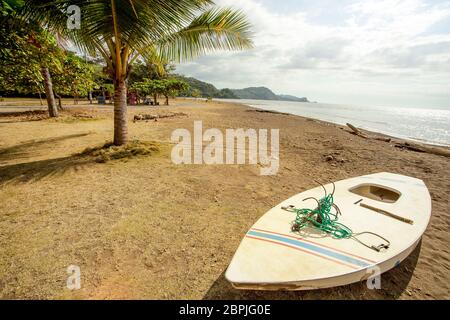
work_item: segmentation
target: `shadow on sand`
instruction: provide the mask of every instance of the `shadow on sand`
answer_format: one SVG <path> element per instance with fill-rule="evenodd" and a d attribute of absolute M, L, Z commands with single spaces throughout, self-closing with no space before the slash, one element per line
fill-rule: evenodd
<path fill-rule="evenodd" d="M 422 241 L 420 241 L 414 251 L 398 266 L 381 275 L 381 289 L 377 290 L 371 290 L 367 288 L 366 282 L 361 282 L 339 287 L 318 290 L 298 291 L 260 291 L 240 290 L 234 289 L 224 276 L 225 272 L 223 272 L 210 288 L 202 299 L 209 299 L 232 300 L 236 299 L 263 300 L 291 300 L 314 299 L 397 299 L 405 290 L 410 281 L 417 263 L 420 253 Z"/>
<path fill-rule="evenodd" d="M 62 175 L 70 169 L 79 170 L 84 164 L 92 163 L 92 159 L 75 155 L 61 158 L 37 161 L 4 166 L 0 167 L 0 186 L 10 183 L 16 183 L 37 181 L 46 177 Z"/>
<path fill-rule="evenodd" d="M 21 122 L 38 121 L 46 119 L 48 119 L 48 111 L 44 110 L 28 110 L 24 111 L 0 111 L 0 123 L 16 123 Z M 4 120 L 1 118 L 15 118 L 15 120 L 8 119 Z M 16 108 L 14 105 L 12 108 Z"/>
<path fill-rule="evenodd" d="M 30 156 L 31 153 L 41 147 L 52 147 L 55 143 L 70 139 L 82 137 L 89 135 L 91 133 L 81 133 L 79 134 L 74 134 L 44 139 L 38 140 L 32 140 L 28 141 L 9 147 L 0 149 L 0 162 L 7 160 L 13 160 L 22 157 Z"/>
<path fill-rule="evenodd" d="M 0 166 L 0 185 L 16 182 L 27 182 L 39 180 L 45 177 L 64 174 L 69 169 L 73 169 L 77 170 L 79 167 L 92 161 L 91 159 L 76 155 L 59 158 L 8 165 Z M 61 136 L 47 139 L 29 141 L 6 148 L 0 149 L 0 163 L 4 161 L 17 159 L 23 157 L 29 157 L 32 153 L 41 150 L 38 148 L 49 148 L 56 143 L 69 139 L 83 137 L 90 133 L 81 133 Z"/>

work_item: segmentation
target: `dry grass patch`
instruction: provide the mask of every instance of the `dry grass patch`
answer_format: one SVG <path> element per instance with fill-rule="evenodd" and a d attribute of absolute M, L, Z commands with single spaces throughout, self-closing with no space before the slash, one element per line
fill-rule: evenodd
<path fill-rule="evenodd" d="M 153 155 L 159 153 L 161 150 L 161 146 L 158 142 L 154 142 L 140 141 L 136 140 L 122 146 L 116 146 L 111 142 L 106 142 L 103 146 L 91 148 L 87 148 L 79 155 L 85 156 L 89 156 L 94 157 L 96 162 L 105 163 L 111 160 L 118 159 L 131 158 L 142 155 Z"/>
<path fill-rule="evenodd" d="M 11 118 L 18 119 L 21 121 L 37 121 L 41 120 L 48 119 L 48 111 L 44 110 L 29 110 L 27 111 L 22 111 L 4 112 L 0 112 L 0 118 Z"/>
<path fill-rule="evenodd" d="M 0 118 L 6 118 L 21 122 L 36 121 L 46 120 L 50 122 L 69 123 L 73 123 L 83 121 L 93 121 L 103 119 L 103 117 L 99 116 L 99 112 L 95 110 L 88 109 L 74 110 L 69 109 L 59 110 L 59 116 L 54 118 L 49 117 L 47 110 L 35 110 L 4 112 L 0 112 Z"/>

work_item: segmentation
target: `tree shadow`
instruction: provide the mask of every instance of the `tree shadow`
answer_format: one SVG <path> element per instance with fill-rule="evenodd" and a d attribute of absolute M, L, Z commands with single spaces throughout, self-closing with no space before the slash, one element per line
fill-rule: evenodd
<path fill-rule="evenodd" d="M 15 111 L 1 111 L 0 109 L 0 119 L 3 118 L 15 118 L 19 120 L 0 120 L 0 123 L 15 123 L 19 122 L 38 121 L 46 119 L 48 119 L 48 111 L 46 110 L 37 110 Z"/>
<path fill-rule="evenodd" d="M 30 155 L 30 149 L 35 149 L 39 147 L 47 147 L 45 146 L 52 147 L 55 143 L 69 139 L 77 138 L 85 136 L 91 133 L 81 133 L 79 134 L 73 134 L 56 137 L 46 139 L 38 140 L 32 140 L 28 141 L 9 147 L 0 149 L 0 161 L 11 160 Z"/>
<path fill-rule="evenodd" d="M 64 174 L 67 170 L 72 169 L 78 170 L 82 165 L 93 162 L 91 158 L 79 155 L 74 155 L 66 157 L 36 161 L 0 166 L 0 185 L 4 185 L 8 183 L 12 183 L 27 182 L 39 180 L 45 177 Z M 29 157 L 33 152 L 43 148 L 51 148 L 54 144 L 65 140 L 82 137 L 91 133 L 79 133 L 39 140 L 33 140 L 9 147 L 0 149 L 0 161 L 15 160 L 22 157 Z"/>
<path fill-rule="evenodd" d="M 412 253 L 398 266 L 386 272 L 381 275 L 381 289 L 368 289 L 365 281 L 339 287 L 315 290 L 301 291 L 262 291 L 240 290 L 234 289 L 224 276 L 225 272 L 220 275 L 213 284 L 203 298 L 207 300 L 234 300 L 238 299 L 259 300 L 292 300 L 315 299 L 325 300 L 330 299 L 397 299 L 404 292 L 410 281 L 419 258 L 422 242 L 421 240 Z"/>
<path fill-rule="evenodd" d="M 8 165 L 0 167 L 0 186 L 12 183 L 20 183 L 37 181 L 46 177 L 57 176 L 63 175 L 66 172 L 71 169 L 78 170 L 82 168 L 82 166 L 93 162 L 91 158 L 77 155 L 67 157 L 23 163 L 11 165 Z"/>

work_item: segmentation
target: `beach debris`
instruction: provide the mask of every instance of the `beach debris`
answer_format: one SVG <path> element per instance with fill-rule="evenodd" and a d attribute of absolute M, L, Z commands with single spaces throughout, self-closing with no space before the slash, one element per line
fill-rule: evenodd
<path fill-rule="evenodd" d="M 336 153 L 332 154 L 327 154 L 323 155 L 325 161 L 331 163 L 331 165 L 335 165 L 337 163 L 341 163 L 341 164 L 346 162 L 348 160 L 344 159 L 346 158 L 340 157 L 335 156 L 340 154 L 339 153 Z"/>
<path fill-rule="evenodd" d="M 395 142 L 394 147 L 422 153 L 427 153 L 441 156 L 450 157 L 450 149 L 444 147 L 432 146 L 424 144 L 410 142 L 404 141 Z M 392 138 L 381 136 L 370 136 L 366 134 L 361 132 L 362 131 L 349 123 L 345 124 L 353 131 L 349 132 L 360 137 L 367 139 L 372 139 L 387 142 L 392 142 Z"/>
<path fill-rule="evenodd" d="M 134 116 L 134 121 L 151 120 L 157 119 L 158 117 L 158 115 L 146 114 L 139 114 Z"/>
<path fill-rule="evenodd" d="M 156 121 L 159 119 L 176 117 L 185 116 L 189 116 L 185 113 L 181 112 L 169 112 L 171 113 L 157 114 L 139 114 L 135 115 L 133 120 L 134 122 L 139 121 L 145 121 L 152 120 Z"/>
<path fill-rule="evenodd" d="M 75 118 L 92 119 L 94 118 L 94 115 L 90 114 L 86 112 L 73 112 L 71 115 Z"/>
<path fill-rule="evenodd" d="M 362 131 L 351 124 L 350 123 L 346 123 L 346 124 L 351 130 L 350 134 L 351 133 L 355 135 L 359 136 L 366 139 L 372 139 L 387 142 L 391 142 L 392 139 L 388 137 L 378 136 L 370 136 L 362 132 Z"/>
<path fill-rule="evenodd" d="M 441 156 L 450 157 L 450 149 L 442 147 L 429 146 L 422 144 L 415 143 L 409 142 L 399 142 L 394 145 L 394 146 L 401 149 L 406 149 L 412 151 L 424 153 L 427 153 Z"/>
<path fill-rule="evenodd" d="M 364 134 L 357 128 L 351 124 L 350 123 L 346 123 L 346 125 L 352 130 L 351 134 L 352 133 L 359 136 L 365 138 L 369 138 Z"/>
<path fill-rule="evenodd" d="M 275 114 L 286 115 L 290 115 L 292 114 L 276 111 L 272 110 L 258 109 L 249 109 L 245 111 L 247 112 L 251 112 L 268 113 Z"/>

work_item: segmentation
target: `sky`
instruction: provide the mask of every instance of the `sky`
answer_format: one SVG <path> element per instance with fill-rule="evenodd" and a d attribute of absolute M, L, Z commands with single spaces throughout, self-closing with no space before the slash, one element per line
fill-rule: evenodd
<path fill-rule="evenodd" d="M 209 82 L 220 88 L 242 88 L 252 86 L 266 86 L 278 94 L 290 94 L 325 103 L 361 105 L 417 107 L 439 107 L 450 108 L 450 1 L 415 0 L 215 0 L 216 4 L 241 9 L 247 16 L 252 25 L 254 49 L 238 52 L 216 52 L 176 66 L 177 72 Z"/>

